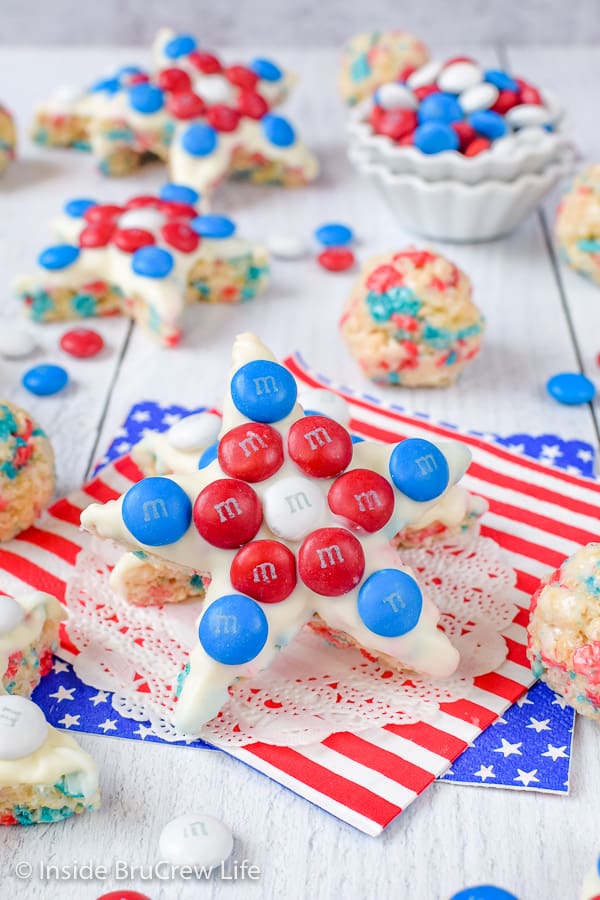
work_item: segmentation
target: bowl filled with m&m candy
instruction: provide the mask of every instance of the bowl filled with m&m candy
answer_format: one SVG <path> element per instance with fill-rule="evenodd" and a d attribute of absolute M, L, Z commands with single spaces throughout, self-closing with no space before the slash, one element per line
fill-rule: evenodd
<path fill-rule="evenodd" d="M 406 225 L 427 236 L 457 240 L 491 239 L 507 232 L 536 207 L 543 195 L 561 178 L 572 155 L 570 139 L 564 127 L 563 112 L 556 100 L 546 91 L 499 68 L 486 68 L 469 57 L 459 56 L 443 62 L 433 59 L 417 69 L 405 69 L 399 79 L 379 86 L 371 97 L 350 114 L 349 127 L 351 160 L 359 170 L 381 184 Z"/>

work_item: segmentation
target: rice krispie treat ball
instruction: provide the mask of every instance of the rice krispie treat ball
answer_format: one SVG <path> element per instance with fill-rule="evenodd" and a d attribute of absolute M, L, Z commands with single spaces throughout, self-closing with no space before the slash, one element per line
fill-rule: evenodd
<path fill-rule="evenodd" d="M 15 159 L 16 137 L 16 131 L 13 118 L 7 109 L 0 104 L 0 173 L 5 170 L 11 161 Z"/>
<path fill-rule="evenodd" d="M 46 593 L 37 591 L 14 598 L 0 594 L 0 694 L 4 692 L 29 697 L 42 678 L 48 674 L 53 665 L 53 654 L 59 648 L 59 626 L 67 617 L 67 613 L 56 598 Z"/>
<path fill-rule="evenodd" d="M 339 72 L 338 81 L 339 90 L 345 102 L 354 105 L 371 96 L 380 85 L 408 75 L 428 61 L 429 54 L 424 44 L 411 34 L 398 30 L 379 33 L 364 33 L 355 36 L 345 45 Z"/>
<path fill-rule="evenodd" d="M 600 162 L 588 167 L 576 177 L 559 205 L 555 228 L 555 236 L 558 250 L 564 261 L 580 274 L 600 284 Z"/>
<path fill-rule="evenodd" d="M 0 401 L 0 541 L 9 540 L 31 525 L 51 499 L 55 486 L 54 455 L 51 444 L 43 431 L 26 411 L 6 401 Z"/>
<path fill-rule="evenodd" d="M 600 543 L 590 543 L 576 552 L 545 580 L 532 598 L 530 619 L 528 656 L 531 661 L 533 674 L 544 681 L 580 713 L 591 718 L 600 719 Z"/>
<path fill-rule="evenodd" d="M 404 250 L 372 258 L 365 265 L 348 301 L 340 323 L 342 335 L 365 375 L 378 384 L 411 387 L 442 387 L 453 383 L 467 364 L 479 354 L 484 324 L 483 317 L 472 299 L 471 281 L 466 274 L 446 258 L 429 250 L 408 247 Z"/>

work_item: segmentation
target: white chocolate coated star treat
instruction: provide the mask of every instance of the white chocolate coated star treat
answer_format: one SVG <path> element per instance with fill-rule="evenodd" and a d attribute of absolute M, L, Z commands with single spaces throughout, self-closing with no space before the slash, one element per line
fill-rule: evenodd
<path fill-rule="evenodd" d="M 14 695 L 0 696 L 0 825 L 30 825 L 56 822 L 99 806 L 98 771 L 94 760 L 81 749 L 73 737 L 65 732 L 56 730 L 47 723 L 41 710 L 30 700 Z"/>
<path fill-rule="evenodd" d="M 201 302 L 234 304 L 251 299 L 264 288 L 268 278 L 268 255 L 263 246 L 252 244 L 236 234 L 236 224 L 225 216 L 200 214 L 198 193 L 185 185 L 168 183 L 155 195 L 135 196 L 122 205 L 102 204 L 87 198 L 77 198 L 66 202 L 62 215 L 52 222 L 52 229 L 60 243 L 45 249 L 38 257 L 39 273 L 19 278 L 16 287 L 27 315 L 35 321 L 42 322 L 107 315 L 123 312 L 139 323 L 147 333 L 166 346 L 176 346 L 181 337 L 181 321 L 186 304 Z"/>
<path fill-rule="evenodd" d="M 528 628 L 529 637 L 528 654 L 535 677 L 543 680 L 581 714 L 600 721 L 600 617 L 599 613 L 600 583 L 600 543 L 590 543 L 580 549 L 565 561 L 562 566 L 545 579 L 531 600 L 531 613 Z"/>
<path fill-rule="evenodd" d="M 56 598 L 46 593 L 34 592 L 14 598 L 0 594 L 0 693 L 4 692 L 29 697 L 42 678 L 51 670 L 53 653 L 57 650 L 59 642 L 59 624 L 67 618 L 67 614 Z"/>
<path fill-rule="evenodd" d="M 408 77 L 411 72 L 425 64 L 429 58 L 429 54 L 424 44 L 417 37 L 398 29 L 389 31 L 358 34 L 348 41 L 344 47 L 338 77 L 338 87 L 343 100 L 350 105 L 354 105 L 370 97 L 383 84 Z"/>
<path fill-rule="evenodd" d="M 463 474 L 470 461 L 469 449 L 458 443 L 435 444 L 419 439 L 408 439 L 395 446 L 353 442 L 343 425 L 323 416 L 303 416 L 294 379 L 254 334 L 242 334 L 234 344 L 230 389 L 226 397 L 217 458 L 196 474 L 143 479 L 118 500 L 89 506 L 82 514 L 82 525 L 92 532 L 190 569 L 201 568 L 211 573 L 211 582 L 199 623 L 199 641 L 184 676 L 176 714 L 177 727 L 192 734 L 220 710 L 234 681 L 268 667 L 275 655 L 316 612 L 332 629 L 342 631 L 360 646 L 396 660 L 399 665 L 437 677 L 448 677 L 458 665 L 458 654 L 437 626 L 439 612 L 422 592 L 409 569 L 398 565 L 399 558 L 388 542 L 405 526 L 421 518 Z"/>
<path fill-rule="evenodd" d="M 2 173 L 15 158 L 16 146 L 16 131 L 13 118 L 9 111 L 5 107 L 0 104 L 0 173 Z"/>
<path fill-rule="evenodd" d="M 291 123 L 271 110 L 286 96 L 293 81 L 274 61 L 258 57 L 247 65 L 225 65 L 218 57 L 199 48 L 193 36 L 162 30 L 154 47 L 158 70 L 151 76 L 137 66 L 123 66 L 110 77 L 103 78 L 84 91 L 62 90 L 37 110 L 33 139 L 50 146 L 73 146 L 90 148 L 105 175 L 131 174 L 149 156 L 169 163 L 174 180 L 191 185 L 207 198 L 227 173 L 260 183 L 296 186 L 314 180 L 319 169 L 315 158 L 299 139 Z"/>

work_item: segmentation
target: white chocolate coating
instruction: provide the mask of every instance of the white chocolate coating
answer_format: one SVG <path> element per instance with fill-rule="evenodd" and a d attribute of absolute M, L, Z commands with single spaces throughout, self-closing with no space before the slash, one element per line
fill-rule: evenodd
<path fill-rule="evenodd" d="M 22 650 L 38 640 L 47 621 L 61 622 L 67 619 L 67 613 L 56 598 L 43 592 L 33 592 L 33 593 L 16 597 L 13 602 L 17 603 L 23 613 L 22 621 L 8 632 L 0 633 L 0 675 L 6 671 L 9 659 L 12 654 Z M 4 693 L 4 689 L 0 680 L 0 693 Z M 4 603 L 6 598 L 0 596 L 0 604 Z"/>

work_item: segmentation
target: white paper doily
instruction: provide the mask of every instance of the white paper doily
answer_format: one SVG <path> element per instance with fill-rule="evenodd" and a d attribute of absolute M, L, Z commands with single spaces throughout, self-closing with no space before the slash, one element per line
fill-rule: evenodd
<path fill-rule="evenodd" d="M 269 669 L 232 687 L 230 700 L 215 719 L 205 726 L 200 736 L 219 746 L 243 745 L 256 741 L 292 747 L 321 741 L 334 732 L 350 730 L 355 733 L 388 724 L 406 724 L 418 721 L 435 722 L 441 704 L 468 698 L 476 676 L 498 669 L 508 653 L 502 633 L 514 620 L 514 574 L 495 542 L 478 536 L 456 546 L 402 551 L 401 560 L 415 570 L 422 586 L 442 612 L 441 625 L 462 655 L 459 670 L 449 681 L 432 681 L 407 672 L 393 671 L 354 647 L 341 649 L 306 626 L 280 654 Z M 80 680 L 113 694 L 113 706 L 121 715 L 142 722 L 149 721 L 155 735 L 169 742 L 186 739 L 172 724 L 178 678 L 197 639 L 196 623 L 201 603 L 142 608 L 129 605 L 108 587 L 109 568 L 122 551 L 93 539 L 80 555 L 65 598 L 69 611 L 68 634 L 79 653 L 70 659 Z"/>

